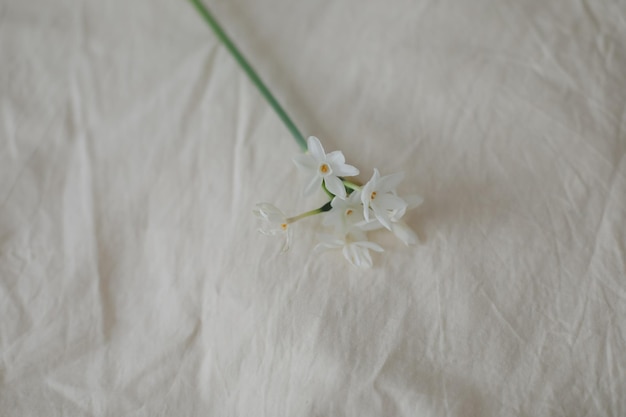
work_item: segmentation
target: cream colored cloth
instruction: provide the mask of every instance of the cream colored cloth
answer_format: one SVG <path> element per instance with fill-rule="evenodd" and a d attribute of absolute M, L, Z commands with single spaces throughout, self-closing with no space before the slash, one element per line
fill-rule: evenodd
<path fill-rule="evenodd" d="M 303 199 L 301 178 L 290 159 L 300 151 L 276 115 L 187 1 L 3 0 L 0 4 L 0 416 L 625 416 L 626 412 L 626 10 L 624 1 L 508 0 L 442 1 L 366 1 L 211 0 L 208 4 L 306 135 L 318 135 L 328 151 L 340 149 L 367 181 L 373 170 L 407 173 L 401 192 L 423 194 L 426 203 L 406 217 L 422 241 L 412 249 L 383 232 L 372 235 L 387 251 L 374 256 L 374 269 L 362 272 L 346 263 L 339 252 L 312 255 L 320 220 L 297 222 L 292 251 L 279 255 L 280 242 L 259 234 L 251 210 L 258 201 L 272 202 L 291 215 L 324 204 L 324 195 Z"/>

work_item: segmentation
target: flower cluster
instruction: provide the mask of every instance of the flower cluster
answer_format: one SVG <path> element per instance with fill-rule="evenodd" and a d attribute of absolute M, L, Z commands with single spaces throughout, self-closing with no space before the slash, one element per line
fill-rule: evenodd
<path fill-rule="evenodd" d="M 253 213 L 262 221 L 261 232 L 268 235 L 284 237 L 283 252 L 289 248 L 291 240 L 291 224 L 303 218 L 317 214 L 324 214 L 323 223 L 329 231 L 320 235 L 321 242 L 316 246 L 316 250 L 341 249 L 346 259 L 355 266 L 362 268 L 369 268 L 373 265 L 370 251 L 383 252 L 383 247 L 368 240 L 367 232 L 384 228 L 390 231 L 408 246 L 417 243 L 417 236 L 402 219 L 408 209 L 416 207 L 424 200 L 418 195 L 399 197 L 396 189 L 403 179 L 403 173 L 381 176 L 376 168 L 372 177 L 365 185 L 361 186 L 345 178 L 359 175 L 359 170 L 353 166 L 346 164 L 344 154 L 340 151 L 326 153 L 320 141 L 314 136 L 307 139 L 308 152 L 295 157 L 294 162 L 307 178 L 305 194 L 309 195 L 322 188 L 329 197 L 330 201 L 320 208 L 306 212 L 294 217 L 289 217 L 271 203 L 258 203 Z"/>

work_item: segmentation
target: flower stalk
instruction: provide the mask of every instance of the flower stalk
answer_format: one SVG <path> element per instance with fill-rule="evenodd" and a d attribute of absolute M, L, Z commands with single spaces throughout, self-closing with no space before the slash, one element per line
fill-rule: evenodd
<path fill-rule="evenodd" d="M 354 183 L 344 179 L 342 180 L 344 186 L 349 189 L 355 191 L 361 190 L 362 187 Z"/>
<path fill-rule="evenodd" d="M 307 145 L 304 137 L 290 117 L 270 91 L 251 65 L 239 50 L 209 10 L 201 0 L 189 0 L 226 48 L 235 59 L 250 79 L 277 114 L 290 132 L 297 143 L 303 151 L 307 151 Z"/>
<path fill-rule="evenodd" d="M 323 206 L 319 208 L 309 211 L 303 213 L 286 219 L 286 222 L 289 224 L 293 223 L 304 218 L 325 212 L 330 211 L 332 208 L 330 201 Z"/>

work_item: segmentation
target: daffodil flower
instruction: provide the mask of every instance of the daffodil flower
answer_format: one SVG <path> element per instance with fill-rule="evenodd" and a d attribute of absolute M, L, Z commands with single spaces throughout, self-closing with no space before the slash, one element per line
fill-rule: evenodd
<path fill-rule="evenodd" d="M 305 194 L 311 194 L 324 183 L 326 189 L 336 196 L 345 199 L 347 195 L 345 188 L 342 181 L 339 177 L 348 176 L 354 176 L 359 174 L 359 170 L 353 166 L 346 164 L 344 154 L 340 151 L 336 151 L 326 154 L 319 140 L 312 136 L 307 139 L 308 152 L 295 157 L 294 161 L 299 168 L 309 177 L 308 184 L 305 189 Z"/>
<path fill-rule="evenodd" d="M 391 224 L 394 219 L 398 219 L 398 213 L 404 214 L 408 205 L 404 200 L 396 195 L 396 189 L 404 177 L 403 173 L 394 174 L 381 177 L 378 169 L 374 169 L 374 173 L 371 179 L 363 186 L 361 194 L 361 201 L 363 205 L 364 217 L 368 222 L 370 219 L 370 208 L 376 219 L 386 228 L 391 231 L 393 226 Z"/>
<path fill-rule="evenodd" d="M 336 249 L 341 249 L 344 256 L 351 264 L 359 268 L 368 269 L 372 267 L 372 259 L 369 251 L 383 252 L 385 250 L 382 247 L 375 243 L 368 241 L 364 231 L 353 229 L 349 233 L 342 235 L 320 235 L 321 242 L 316 247 L 316 251 Z"/>
<path fill-rule="evenodd" d="M 284 213 L 275 206 L 269 203 L 258 203 L 253 211 L 256 217 L 260 219 L 262 223 L 259 232 L 271 236 L 276 236 L 280 235 L 284 236 L 282 251 L 283 252 L 287 251 L 290 247 L 292 234 L 291 229 L 289 226 L 290 221 Z"/>

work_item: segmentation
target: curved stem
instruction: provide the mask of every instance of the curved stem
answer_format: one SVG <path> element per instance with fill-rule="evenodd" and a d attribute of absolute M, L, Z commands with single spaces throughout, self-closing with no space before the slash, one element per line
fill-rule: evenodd
<path fill-rule="evenodd" d="M 252 67 L 231 40 L 201 0 L 190 0 L 197 10 L 214 32 L 217 37 L 224 45 L 246 73 L 286 126 L 300 147 L 305 151 L 307 150 L 307 145 L 303 136 L 285 111 L 260 78 Z"/>
<path fill-rule="evenodd" d="M 351 182 L 344 179 L 342 182 L 345 187 L 352 190 L 361 190 L 362 187 L 356 184 Z"/>
<path fill-rule="evenodd" d="M 329 211 L 332 207 L 330 202 L 327 203 L 321 207 L 286 219 L 287 223 L 292 223 L 301 219 L 324 212 Z"/>

